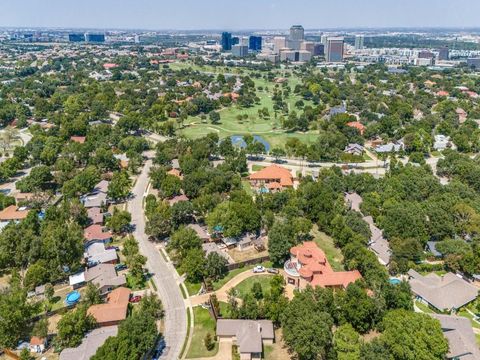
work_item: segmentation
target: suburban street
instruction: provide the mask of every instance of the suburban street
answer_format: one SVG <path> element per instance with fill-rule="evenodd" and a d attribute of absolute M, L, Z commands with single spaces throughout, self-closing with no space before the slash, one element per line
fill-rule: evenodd
<path fill-rule="evenodd" d="M 154 243 L 150 242 L 145 232 L 145 220 L 143 208 L 143 199 L 149 182 L 148 175 L 153 161 L 149 159 L 145 164 L 138 178 L 132 191 L 133 197 L 128 204 L 128 209 L 132 215 L 132 223 L 135 227 L 134 234 L 139 243 L 140 251 L 147 259 L 146 267 L 153 275 L 153 280 L 157 288 L 157 292 L 163 304 L 165 311 L 165 325 L 164 336 L 166 347 L 160 359 L 168 359 L 174 360 L 178 359 L 187 333 L 186 307 L 176 278 L 177 274 L 171 265 L 167 263 L 158 250 Z"/>

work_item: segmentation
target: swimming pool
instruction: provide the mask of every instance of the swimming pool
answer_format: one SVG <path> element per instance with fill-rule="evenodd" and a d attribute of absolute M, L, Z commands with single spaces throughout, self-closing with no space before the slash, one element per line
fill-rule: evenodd
<path fill-rule="evenodd" d="M 396 285 L 400 284 L 401 282 L 401 280 L 397 278 L 390 278 L 389 281 L 391 284 Z"/>
<path fill-rule="evenodd" d="M 68 305 L 72 305 L 76 304 L 79 300 L 81 295 L 80 294 L 78 291 L 73 291 L 66 295 L 65 303 Z"/>

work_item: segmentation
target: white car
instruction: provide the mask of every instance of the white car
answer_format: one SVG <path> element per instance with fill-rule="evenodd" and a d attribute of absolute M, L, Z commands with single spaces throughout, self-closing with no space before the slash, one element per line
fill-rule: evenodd
<path fill-rule="evenodd" d="M 261 273 L 265 272 L 265 268 L 263 266 L 259 265 L 255 266 L 253 269 L 253 273 Z"/>

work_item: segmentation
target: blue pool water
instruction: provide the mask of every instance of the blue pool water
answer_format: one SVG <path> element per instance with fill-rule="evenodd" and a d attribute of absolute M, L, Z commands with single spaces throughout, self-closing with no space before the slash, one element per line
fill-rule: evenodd
<path fill-rule="evenodd" d="M 234 146 L 238 146 L 242 148 L 246 148 L 246 144 L 243 138 L 243 135 L 232 135 L 231 138 L 232 143 Z M 270 152 L 270 145 L 263 137 L 256 135 L 253 136 L 253 137 L 255 141 L 262 143 L 265 146 L 266 152 Z"/>
<path fill-rule="evenodd" d="M 401 283 L 401 280 L 396 278 L 391 278 L 390 277 L 389 282 L 394 285 L 399 285 L 397 284 Z"/>
<path fill-rule="evenodd" d="M 79 301 L 80 297 L 80 293 L 77 291 L 73 291 L 66 295 L 65 303 L 68 305 L 72 305 L 76 304 Z"/>

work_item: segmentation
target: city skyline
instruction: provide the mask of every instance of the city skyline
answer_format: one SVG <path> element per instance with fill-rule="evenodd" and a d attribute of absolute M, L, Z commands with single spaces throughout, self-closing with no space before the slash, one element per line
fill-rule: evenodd
<path fill-rule="evenodd" d="M 347 28 L 420 28 L 467 28 L 480 26 L 477 15 L 480 11 L 480 2 L 472 0 L 425 0 L 421 2 L 413 0 L 405 0 L 400 3 L 390 0 L 372 0 L 365 2 L 346 0 L 341 3 L 334 3 L 321 1 L 301 0 L 294 4 L 286 0 L 266 0 L 262 1 L 246 0 L 238 7 L 232 9 L 231 4 L 217 0 L 199 1 L 185 0 L 180 3 L 166 2 L 156 2 L 152 0 L 123 0 L 119 6 L 118 1 L 106 0 L 99 2 L 88 0 L 82 1 L 82 6 L 73 7 L 67 6 L 63 0 L 50 0 L 46 3 L 35 0 L 3 0 L 0 23 L 4 27 L 44 27 L 118 29 L 187 30 L 208 30 L 227 29 L 232 30 L 261 29 L 286 29 L 292 24 L 302 24 L 306 29 Z"/>

